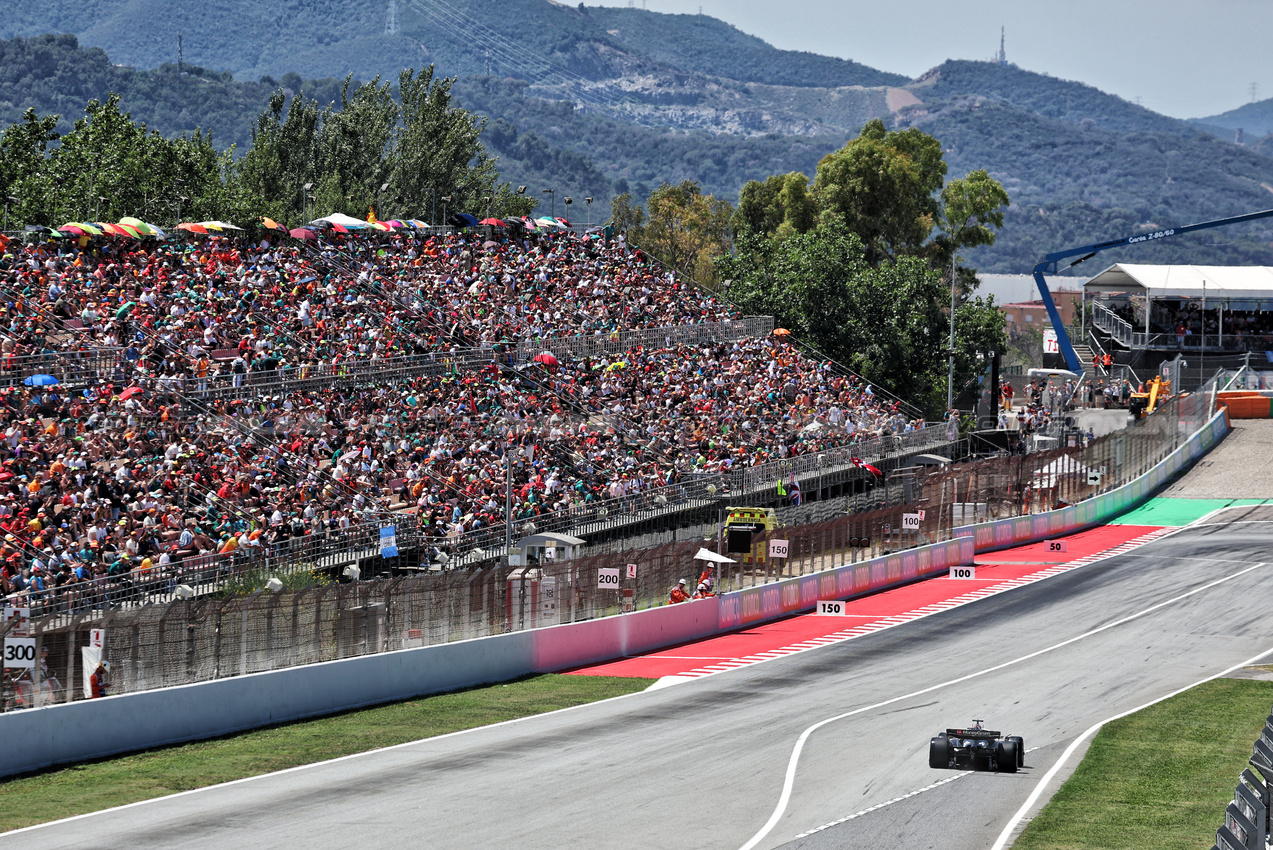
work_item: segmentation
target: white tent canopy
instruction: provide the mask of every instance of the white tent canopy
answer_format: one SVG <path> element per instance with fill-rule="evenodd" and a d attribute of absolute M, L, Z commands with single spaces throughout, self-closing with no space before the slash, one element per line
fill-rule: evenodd
<path fill-rule="evenodd" d="M 734 559 L 721 555 L 701 547 L 695 555 L 693 560 L 704 560 L 713 563 L 725 564 L 726 563 L 737 563 Z"/>
<path fill-rule="evenodd" d="M 1127 264 L 1119 263 L 1109 267 L 1086 282 L 1083 289 L 1088 292 L 1123 292 L 1137 296 L 1149 296 L 1154 299 L 1207 299 L 1273 300 L 1273 267 L 1257 266 L 1212 266 Z"/>

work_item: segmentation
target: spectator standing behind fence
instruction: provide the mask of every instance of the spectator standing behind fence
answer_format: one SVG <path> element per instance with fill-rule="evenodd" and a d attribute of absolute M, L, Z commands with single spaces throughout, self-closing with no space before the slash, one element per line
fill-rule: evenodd
<path fill-rule="evenodd" d="M 90 678 L 90 698 L 99 698 L 107 696 L 107 676 L 109 672 L 109 666 L 108 662 L 100 661 Z"/>

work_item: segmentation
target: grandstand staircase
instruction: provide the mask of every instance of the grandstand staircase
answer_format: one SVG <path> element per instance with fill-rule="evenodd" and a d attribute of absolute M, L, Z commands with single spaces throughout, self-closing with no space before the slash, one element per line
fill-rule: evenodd
<path fill-rule="evenodd" d="M 1073 349 L 1079 360 L 1085 369 L 1091 364 L 1095 352 L 1086 342 L 1082 343 L 1073 344 Z"/>

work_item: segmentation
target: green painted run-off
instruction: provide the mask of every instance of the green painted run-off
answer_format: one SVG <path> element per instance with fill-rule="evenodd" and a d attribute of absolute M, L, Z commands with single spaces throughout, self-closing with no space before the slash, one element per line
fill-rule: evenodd
<path fill-rule="evenodd" d="M 1271 500 L 1249 499 L 1193 499 L 1160 497 L 1151 499 L 1136 509 L 1108 521 L 1109 524 L 1121 525 L 1123 524 L 1168 527 L 1177 527 L 1184 526 L 1218 509 L 1231 506 L 1255 505 L 1266 504 Z"/>

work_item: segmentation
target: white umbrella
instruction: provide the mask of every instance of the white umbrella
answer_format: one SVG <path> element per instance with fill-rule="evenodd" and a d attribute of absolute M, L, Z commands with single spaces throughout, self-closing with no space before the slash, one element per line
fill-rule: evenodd
<path fill-rule="evenodd" d="M 726 563 L 737 563 L 734 559 L 721 555 L 704 548 L 700 548 L 694 557 L 694 560 L 704 560 L 709 562 L 721 564 Z"/>

